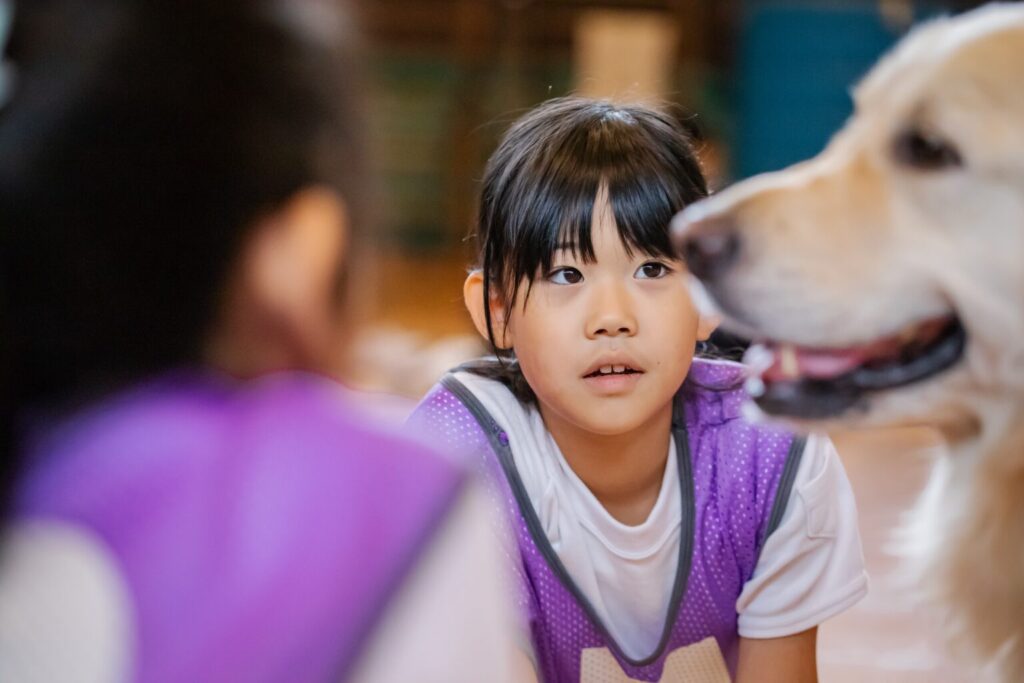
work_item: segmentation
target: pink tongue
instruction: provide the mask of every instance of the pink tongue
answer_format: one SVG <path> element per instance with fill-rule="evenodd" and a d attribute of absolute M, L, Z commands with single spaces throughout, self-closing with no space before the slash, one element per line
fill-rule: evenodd
<path fill-rule="evenodd" d="M 764 380 L 775 381 L 794 379 L 793 372 L 802 377 L 817 379 L 828 379 L 842 375 L 861 365 L 870 357 L 865 348 L 856 348 L 836 350 L 793 348 L 789 351 L 784 351 L 777 346 L 769 350 L 773 354 L 772 363 L 762 376 Z M 795 358 L 795 368 L 786 366 L 792 366 L 792 360 L 786 362 L 783 354 L 791 352 Z"/>
<path fill-rule="evenodd" d="M 802 377 L 816 379 L 831 379 L 847 373 L 870 361 L 884 361 L 898 358 L 909 342 L 900 335 L 892 335 L 861 346 L 842 349 L 819 349 L 790 346 L 769 342 L 757 345 L 751 349 L 755 360 L 750 361 L 754 369 L 768 367 L 762 373 L 762 378 L 767 381 L 786 381 Z M 929 320 L 919 324 L 915 330 L 916 335 L 910 343 L 910 348 L 917 348 L 936 339 L 949 324 L 949 316 Z"/>

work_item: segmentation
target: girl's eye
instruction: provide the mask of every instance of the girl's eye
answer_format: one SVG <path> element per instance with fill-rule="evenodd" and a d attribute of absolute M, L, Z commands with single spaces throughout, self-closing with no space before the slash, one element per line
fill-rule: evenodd
<path fill-rule="evenodd" d="M 565 285 L 577 284 L 583 280 L 583 275 L 579 270 L 569 267 L 564 267 L 553 270 L 548 276 L 548 280 L 554 284 Z"/>
<path fill-rule="evenodd" d="M 661 278 L 669 274 L 671 270 L 668 266 L 661 262 L 654 261 L 645 263 L 638 268 L 634 276 L 639 279 L 656 279 Z"/>

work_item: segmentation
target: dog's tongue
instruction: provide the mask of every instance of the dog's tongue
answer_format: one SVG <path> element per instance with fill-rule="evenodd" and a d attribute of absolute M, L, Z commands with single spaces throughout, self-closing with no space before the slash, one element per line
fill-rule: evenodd
<path fill-rule="evenodd" d="M 769 341 L 754 345 L 743 359 L 766 382 L 802 379 L 823 380 L 835 379 L 865 365 L 898 359 L 905 352 L 923 348 L 936 340 L 949 325 L 949 316 L 941 316 L 908 326 L 898 333 L 866 344 L 844 348 L 815 348 L 785 343 Z"/>
<path fill-rule="evenodd" d="M 752 346 L 745 357 L 745 362 L 766 381 L 786 381 L 800 378 L 826 380 L 841 376 L 869 363 L 877 364 L 897 360 L 905 353 L 921 349 L 935 341 L 950 324 L 950 316 L 943 316 L 910 325 L 897 333 L 863 345 L 844 348 L 810 348 L 787 343 L 768 341 Z"/>
<path fill-rule="evenodd" d="M 859 348 L 827 350 L 803 348 L 789 344 L 780 345 L 770 344 L 752 350 L 751 356 L 759 359 L 754 364 L 761 373 L 761 378 L 767 382 L 778 382 L 797 379 L 799 377 L 810 379 L 827 379 L 844 375 L 861 365 L 867 357 Z"/>
<path fill-rule="evenodd" d="M 785 381 L 799 378 L 816 379 L 830 379 L 846 374 L 869 361 L 898 352 L 899 346 L 895 339 L 886 339 L 868 345 L 841 349 L 820 349 L 773 343 L 762 344 L 752 350 L 751 357 L 756 370 L 761 370 L 762 379 L 769 381 Z"/>
<path fill-rule="evenodd" d="M 866 361 L 868 357 L 862 349 L 826 350 L 810 349 L 791 346 L 782 346 L 773 349 L 774 358 L 772 364 L 762 375 L 765 380 L 777 381 L 804 377 L 814 379 L 824 379 L 836 377 L 851 371 Z"/>

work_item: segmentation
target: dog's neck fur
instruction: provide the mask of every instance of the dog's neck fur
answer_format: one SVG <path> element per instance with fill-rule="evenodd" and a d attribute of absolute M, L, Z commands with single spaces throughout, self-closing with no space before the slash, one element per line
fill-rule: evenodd
<path fill-rule="evenodd" d="M 983 428 L 975 437 L 956 441 L 946 457 L 941 458 L 915 513 L 912 552 L 919 560 L 919 584 L 936 604 L 943 606 L 954 643 L 972 648 L 975 661 L 990 662 L 987 674 L 1000 681 L 1024 680 L 1024 584 L 1019 580 L 1024 574 L 1024 498 L 1018 494 L 1024 490 L 1024 403 L 1013 411 L 1004 404 L 984 419 Z"/>

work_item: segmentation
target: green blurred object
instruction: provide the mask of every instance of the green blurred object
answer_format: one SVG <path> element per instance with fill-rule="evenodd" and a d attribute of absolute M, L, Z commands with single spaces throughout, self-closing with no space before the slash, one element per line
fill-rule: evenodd
<path fill-rule="evenodd" d="M 516 74 L 508 74 L 510 67 L 499 60 L 486 64 L 464 65 L 454 58 L 418 50 L 403 52 L 393 50 L 373 55 L 370 64 L 370 124 L 373 149 L 383 184 L 382 241 L 409 251 L 424 251 L 445 248 L 469 233 L 471 219 L 468 198 L 475 196 L 477 179 L 486 159 L 509 123 L 525 109 L 552 96 L 567 94 L 572 77 L 568 60 L 547 60 L 515 65 Z"/>

